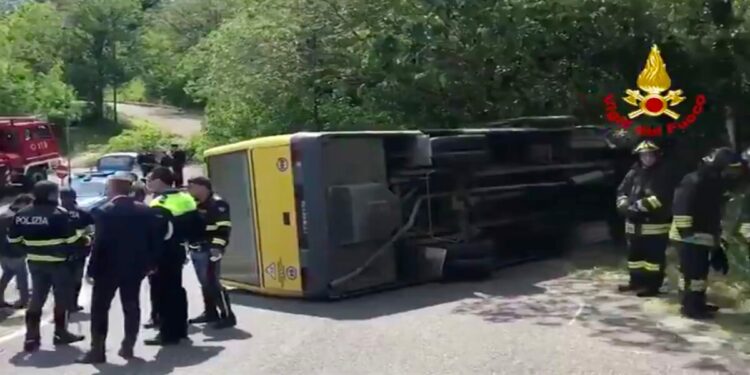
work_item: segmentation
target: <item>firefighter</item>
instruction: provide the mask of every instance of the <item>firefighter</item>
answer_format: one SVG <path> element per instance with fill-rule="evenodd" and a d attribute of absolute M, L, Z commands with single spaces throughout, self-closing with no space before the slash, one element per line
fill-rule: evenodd
<path fill-rule="evenodd" d="M 625 228 L 628 250 L 629 283 L 618 287 L 621 292 L 634 292 L 640 297 L 657 296 L 663 283 L 671 215 L 670 207 L 674 183 L 673 175 L 667 165 L 662 161 L 663 156 L 659 147 L 652 141 L 646 140 L 638 143 L 633 152 L 639 156 L 639 161 L 629 171 L 618 188 L 616 204 L 618 210 L 626 219 Z"/>
<path fill-rule="evenodd" d="M 193 197 L 187 193 L 172 189 L 174 178 L 172 173 L 167 167 L 157 167 L 149 174 L 148 189 L 156 195 L 149 205 L 155 209 L 165 218 L 165 246 L 157 262 L 157 267 L 155 275 L 159 302 L 159 333 L 155 338 L 144 341 L 148 345 L 168 345 L 177 344 L 183 338 L 187 338 L 187 296 L 182 284 L 182 270 L 186 257 L 186 247 L 188 243 L 195 242 L 202 234 L 205 228 Z"/>
<path fill-rule="evenodd" d="M 88 236 L 89 227 L 95 223 L 94 222 L 92 215 L 79 207 L 76 202 L 77 196 L 76 192 L 69 188 L 63 188 L 60 192 L 60 196 L 61 206 L 66 209 L 72 220 L 77 231 L 83 236 Z M 78 312 L 83 310 L 83 307 L 78 304 L 78 301 L 82 285 L 86 260 L 90 252 L 90 246 L 84 242 L 76 250 L 68 262 L 71 268 L 74 285 L 74 292 L 71 312 Z M 82 240 L 88 243 L 87 237 Z"/>
<path fill-rule="evenodd" d="M 201 214 L 206 225 L 204 238 L 199 242 L 190 245 L 191 259 L 202 288 L 204 303 L 204 312 L 199 316 L 189 321 L 191 324 L 214 323 L 213 327 L 219 329 L 232 327 L 236 325 L 236 318 L 232 311 L 227 291 L 223 288 L 219 280 L 221 260 L 229 240 L 231 228 L 229 204 L 213 193 L 210 180 L 205 177 L 196 177 L 188 181 L 188 190 L 198 203 L 198 210 Z"/>
<path fill-rule="evenodd" d="M 24 351 L 31 352 L 38 350 L 40 343 L 40 325 L 42 310 L 50 289 L 52 287 L 55 301 L 54 312 L 55 331 L 53 343 L 58 346 L 80 341 L 85 337 L 70 333 L 67 329 L 68 317 L 74 287 L 69 266 L 66 262 L 73 254 L 82 237 L 77 231 L 66 209 L 58 206 L 59 190 L 58 185 L 48 181 L 39 181 L 33 188 L 34 201 L 32 205 L 20 210 L 15 216 L 8 233 L 9 242 L 23 249 L 27 255 L 27 259 L 32 282 L 32 295 L 26 314 L 26 336 L 24 344 Z"/>
<path fill-rule="evenodd" d="M 703 158 L 697 170 L 688 174 L 684 177 L 675 191 L 673 207 L 673 222 L 670 232 L 670 236 L 680 256 L 682 307 L 681 311 L 684 316 L 695 319 L 710 319 L 719 308 L 706 303 L 707 278 L 710 267 L 725 274 L 728 272 L 728 263 L 724 250 L 725 242 L 720 238 L 721 230 L 722 209 L 724 202 L 726 187 L 723 174 L 730 165 L 737 164 L 735 152 L 728 148 L 718 148 Z"/>

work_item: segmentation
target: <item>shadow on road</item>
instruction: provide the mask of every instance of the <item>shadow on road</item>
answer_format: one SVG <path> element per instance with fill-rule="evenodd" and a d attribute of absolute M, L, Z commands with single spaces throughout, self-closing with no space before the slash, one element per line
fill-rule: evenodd
<path fill-rule="evenodd" d="M 232 297 L 233 303 L 249 307 L 303 315 L 309 315 L 339 320 L 365 320 L 462 300 L 484 295 L 496 297 L 504 301 L 512 301 L 519 297 L 523 299 L 529 296 L 545 293 L 547 289 L 539 284 L 545 281 L 558 279 L 569 274 L 574 267 L 587 267 L 591 265 L 601 265 L 614 266 L 620 259 L 613 253 L 611 248 L 603 249 L 599 246 L 591 249 L 589 254 L 611 254 L 605 259 L 588 256 L 579 257 L 578 264 L 572 265 L 568 260 L 558 259 L 529 263 L 499 270 L 491 279 L 475 282 L 435 283 L 387 291 L 332 302 L 317 302 L 260 296 L 244 293 L 235 293 Z"/>
<path fill-rule="evenodd" d="M 241 329 L 235 328 L 223 330 L 218 330 L 209 328 L 203 329 L 203 333 L 207 338 L 203 341 L 208 342 L 220 342 L 236 340 L 243 340 L 248 339 L 253 337 L 252 334 Z"/>
<path fill-rule="evenodd" d="M 107 363 L 93 366 L 98 370 L 98 374 L 148 374 L 159 375 L 179 372 L 179 368 L 196 366 L 218 355 L 224 348 L 219 346 L 203 346 L 181 345 L 172 347 L 165 347 L 160 350 L 153 361 L 146 361 L 140 358 L 136 358 L 130 361 L 126 365 L 122 366 Z M 74 346 L 62 346 L 52 350 L 42 350 L 31 354 L 20 352 L 10 359 L 10 363 L 20 368 L 35 368 L 39 369 L 60 367 L 72 364 L 77 358 L 83 354 L 82 350 Z M 116 351 L 108 350 L 108 357 L 115 355 Z"/>
<path fill-rule="evenodd" d="M 74 346 L 62 346 L 54 348 L 56 350 L 47 350 L 43 349 L 33 353 L 19 352 L 10 359 L 10 363 L 17 367 L 24 368 L 51 368 L 63 366 L 70 364 L 83 353 L 80 349 Z"/>
<path fill-rule="evenodd" d="M 207 361 L 212 358 L 217 356 L 224 348 L 219 346 L 182 346 L 164 347 L 159 351 L 153 361 L 146 361 L 137 357 L 123 366 L 108 364 L 94 365 L 99 372 L 95 374 L 138 374 L 163 375 L 175 373 L 179 373 L 180 368 L 196 366 Z"/>
<path fill-rule="evenodd" d="M 704 356 L 700 361 L 689 364 L 689 368 L 705 371 L 734 371 L 729 368 L 746 368 L 750 362 L 738 355 L 750 348 L 750 314 L 734 314 L 728 311 L 719 315 L 714 323 L 697 322 L 680 317 L 676 291 L 671 291 L 663 297 L 643 299 L 615 292 L 618 283 L 626 280 L 624 273 L 614 271 L 611 266 L 618 264 L 620 257 L 611 254 L 582 252 L 567 259 L 571 268 L 577 271 L 563 277 L 551 278 L 534 285 L 543 291 L 535 294 L 511 297 L 501 294 L 491 294 L 462 302 L 454 309 L 454 313 L 475 315 L 493 323 L 509 323 L 521 320 L 553 328 L 563 328 L 574 324 L 588 328 L 591 336 L 599 338 L 610 344 L 636 351 L 649 351 L 673 353 L 699 353 Z M 546 267 L 553 266 L 555 261 L 541 263 L 533 266 Z M 747 342 L 744 348 L 740 347 L 743 341 Z M 603 264 L 608 267 L 602 268 L 595 266 Z M 735 358 L 727 363 L 727 358 Z"/>

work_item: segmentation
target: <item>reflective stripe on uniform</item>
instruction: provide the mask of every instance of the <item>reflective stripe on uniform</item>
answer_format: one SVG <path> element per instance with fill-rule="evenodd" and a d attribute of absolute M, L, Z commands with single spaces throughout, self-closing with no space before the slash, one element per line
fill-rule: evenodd
<path fill-rule="evenodd" d="M 673 218 L 673 225 L 677 227 L 678 228 L 687 228 L 692 227 L 693 222 L 693 218 L 692 216 L 680 215 L 675 215 Z"/>
<path fill-rule="evenodd" d="M 625 232 L 629 234 L 650 235 L 654 235 L 665 234 L 669 233 L 670 229 L 670 223 L 658 224 L 634 224 L 630 222 L 626 222 L 625 227 Z"/>
<path fill-rule="evenodd" d="M 672 227 L 669 238 L 675 241 L 710 247 L 714 247 L 718 245 L 717 237 L 708 233 L 695 233 L 687 238 L 682 238 L 676 228 Z"/>
<path fill-rule="evenodd" d="M 652 263 L 644 261 L 636 261 L 632 262 L 628 262 L 628 268 L 632 270 L 643 270 L 651 272 L 659 272 L 661 269 L 660 265 L 655 263 Z"/>
<path fill-rule="evenodd" d="M 226 240 L 219 238 L 213 238 L 211 242 L 211 243 L 215 245 L 226 246 L 227 242 Z"/>
<path fill-rule="evenodd" d="M 26 246 L 33 247 L 38 247 L 57 246 L 67 244 L 71 244 L 77 241 L 82 237 L 79 233 L 75 235 L 67 238 L 63 238 L 43 240 L 28 240 L 24 238 L 21 242 Z"/>
<path fill-rule="evenodd" d="M 23 239 L 22 237 L 13 237 L 15 238 L 8 237 L 6 236 L 7 239 L 9 243 L 13 244 L 16 243 L 21 243 Z"/>
<path fill-rule="evenodd" d="M 657 197 L 652 195 L 644 199 L 650 204 L 650 205 L 652 209 L 656 209 L 662 206 L 662 205 L 658 198 Z"/>
<path fill-rule="evenodd" d="M 28 256 L 25 258 L 30 261 L 45 262 L 61 262 L 66 261 L 66 258 L 47 255 L 43 255 L 30 253 L 26 255 Z"/>
<path fill-rule="evenodd" d="M 691 279 L 690 282 L 690 288 L 689 286 L 690 291 L 697 292 L 702 292 L 706 290 L 707 289 L 707 285 L 706 280 Z"/>
<path fill-rule="evenodd" d="M 231 227 L 231 222 L 229 221 L 219 221 L 221 222 L 217 222 L 213 225 L 206 225 L 206 231 L 212 231 L 217 230 L 221 227 Z"/>
<path fill-rule="evenodd" d="M 750 240 L 750 223 L 742 223 L 739 228 L 739 232 L 746 240 Z"/>

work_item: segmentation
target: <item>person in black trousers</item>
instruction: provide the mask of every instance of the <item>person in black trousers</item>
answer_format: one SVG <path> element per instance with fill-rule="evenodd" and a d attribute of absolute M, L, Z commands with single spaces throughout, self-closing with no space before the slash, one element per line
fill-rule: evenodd
<path fill-rule="evenodd" d="M 145 341 L 146 345 L 168 345 L 177 344 L 183 338 L 187 338 L 188 321 L 187 314 L 187 296 L 182 284 L 182 270 L 186 260 L 186 244 L 198 241 L 205 231 L 205 225 L 198 210 L 195 200 L 190 194 L 172 188 L 174 181 L 172 172 L 167 168 L 155 168 L 150 175 L 148 181 L 148 189 L 156 194 L 155 198 L 148 204 L 161 215 L 161 227 L 164 234 L 164 250 L 157 261 L 156 276 L 158 280 L 159 316 L 160 320 L 159 333 L 156 337 Z"/>
<path fill-rule="evenodd" d="M 131 197 L 131 180 L 115 176 L 108 181 L 108 194 L 110 201 L 103 206 L 96 219 L 95 240 L 88 273 L 93 279 L 92 309 L 91 318 L 91 350 L 79 359 L 78 363 L 100 363 L 106 361 L 105 345 L 108 328 L 108 315 L 115 292 L 119 292 L 124 315 L 125 335 L 118 354 L 125 359 L 133 358 L 133 348 L 137 338 L 140 322 L 140 313 L 139 293 L 142 280 L 155 269 L 155 262 L 162 248 L 163 240 L 158 231 L 157 218 L 154 210 Z"/>
<path fill-rule="evenodd" d="M 181 150 L 177 144 L 172 144 L 171 149 L 169 155 L 171 156 L 172 162 L 171 166 L 174 176 L 174 187 L 178 188 L 184 186 L 184 181 L 183 172 L 187 157 L 185 151 Z"/>
<path fill-rule="evenodd" d="M 76 229 L 81 236 L 85 235 L 90 226 L 94 224 L 92 215 L 79 207 L 76 202 L 77 196 L 76 192 L 69 188 L 63 188 L 60 192 L 60 196 L 61 206 L 66 209 L 73 222 Z M 78 304 L 79 297 L 83 279 L 86 260 L 90 252 L 90 243 L 81 243 L 76 249 L 74 255 L 70 258 L 68 262 L 71 268 L 74 286 L 74 293 L 71 308 L 71 312 L 80 312 L 84 308 Z"/>
<path fill-rule="evenodd" d="M 150 319 L 144 326 L 144 328 L 155 328 L 159 326 L 159 319 L 158 314 L 159 308 L 158 289 L 158 277 L 154 274 L 150 274 L 148 276 L 150 303 Z M 140 182 L 135 182 L 131 190 L 131 194 L 134 199 L 139 202 L 144 203 L 148 193 L 146 186 Z"/>

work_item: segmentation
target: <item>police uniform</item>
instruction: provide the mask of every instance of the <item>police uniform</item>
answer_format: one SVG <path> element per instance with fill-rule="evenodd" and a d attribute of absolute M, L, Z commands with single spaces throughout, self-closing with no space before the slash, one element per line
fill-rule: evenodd
<path fill-rule="evenodd" d="M 157 262 L 157 270 L 155 276 L 159 301 L 159 335 L 155 339 L 145 341 L 149 345 L 160 345 L 177 343 L 181 339 L 187 337 L 187 296 L 182 284 L 182 268 L 186 259 L 186 244 L 194 241 L 203 233 L 204 225 L 197 210 L 197 206 L 193 197 L 186 193 L 175 190 L 169 190 L 158 195 L 150 202 L 150 206 L 157 211 L 162 220 L 166 241 L 163 252 Z"/>
<path fill-rule="evenodd" d="M 703 163 L 697 170 L 686 175 L 675 191 L 673 209 L 673 221 L 670 232 L 670 238 L 679 252 L 681 274 L 680 287 L 682 294 L 682 314 L 692 318 L 709 318 L 716 308 L 706 304 L 707 278 L 712 257 L 723 257 L 726 264 L 726 257 L 720 247 L 721 222 L 725 188 L 721 175 L 722 170 L 731 163 L 733 152 L 728 149 L 719 149 L 703 159 Z"/>
<path fill-rule="evenodd" d="M 207 323 L 217 321 L 216 328 L 224 328 L 234 326 L 237 321 L 232 311 L 228 295 L 220 282 L 221 259 L 212 259 L 211 250 L 218 251 L 223 255 L 229 240 L 231 230 L 230 211 L 228 203 L 212 193 L 205 201 L 198 203 L 198 209 L 205 223 L 205 236 L 200 242 L 191 244 L 191 258 L 198 278 L 201 284 L 205 309 L 202 315 L 190 321 L 192 323 Z"/>
<path fill-rule="evenodd" d="M 674 177 L 666 163 L 659 159 L 654 165 L 647 167 L 638 162 L 629 171 L 618 188 L 616 204 L 619 210 L 626 218 L 625 228 L 628 250 L 628 267 L 630 279 L 628 285 L 619 286 L 620 291 L 635 291 L 641 297 L 657 295 L 663 282 L 666 259 L 665 253 L 668 242 L 668 234 L 671 222 L 671 205 L 674 183 Z M 635 148 L 634 153 L 659 151 L 658 146 L 651 141 L 643 141 Z"/>
<path fill-rule="evenodd" d="M 73 255 L 76 244 L 81 240 L 81 235 L 76 230 L 67 210 L 52 203 L 41 202 L 36 201 L 33 205 L 20 210 L 15 216 L 8 233 L 8 239 L 10 243 L 21 247 L 26 253 L 32 284 L 32 296 L 26 314 L 26 340 L 24 346 L 25 351 L 33 351 L 38 349 L 40 342 L 40 323 L 42 310 L 49 292 L 52 287 L 55 302 L 54 311 L 55 335 L 54 340 L 55 345 L 66 344 L 83 340 L 83 336 L 71 334 L 67 329 L 67 319 L 73 292 L 73 286 L 69 264 L 65 263 Z"/>
<path fill-rule="evenodd" d="M 82 284 L 86 260 L 90 252 L 91 241 L 87 232 L 90 226 L 94 224 L 93 216 L 76 205 L 64 206 L 68 213 L 78 234 L 83 238 L 75 247 L 73 255 L 69 260 L 69 265 L 71 266 L 74 285 L 73 299 L 71 305 L 71 311 L 80 311 L 82 308 L 78 305 L 78 301 Z"/>

